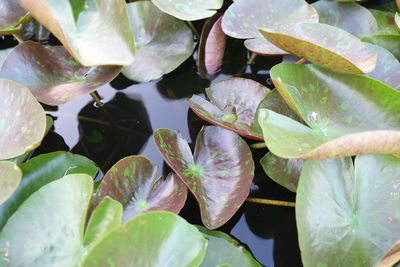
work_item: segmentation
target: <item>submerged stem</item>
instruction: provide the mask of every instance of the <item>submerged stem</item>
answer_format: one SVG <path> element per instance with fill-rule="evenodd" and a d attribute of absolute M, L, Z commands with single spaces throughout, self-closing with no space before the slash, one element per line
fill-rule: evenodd
<path fill-rule="evenodd" d="M 20 35 L 18 33 L 14 33 L 12 34 L 13 36 L 18 42 L 20 44 L 24 42 Z"/>
<path fill-rule="evenodd" d="M 246 200 L 248 202 L 256 203 L 260 204 L 271 205 L 280 206 L 291 207 L 295 207 L 295 202 L 291 202 L 276 200 L 264 199 L 248 197 Z"/>
<path fill-rule="evenodd" d="M 266 144 L 265 142 L 261 142 L 259 143 L 255 143 L 250 145 L 250 147 L 254 149 L 258 149 L 267 148 Z"/>
<path fill-rule="evenodd" d="M 93 91 L 95 92 L 90 93 L 91 98 L 92 97 L 95 102 L 98 108 L 99 107 L 103 106 L 103 103 L 100 97 L 100 96 L 97 91 Z"/>
<path fill-rule="evenodd" d="M 243 74 L 246 70 L 248 65 L 252 64 L 255 60 L 257 56 L 257 54 L 253 53 L 251 53 L 251 55 L 249 59 L 246 63 L 240 70 L 238 74 Z"/>
<path fill-rule="evenodd" d="M 187 24 L 192 31 L 195 36 L 196 36 L 197 40 L 200 40 L 200 36 L 196 29 L 192 23 L 191 21 L 186 21 Z"/>

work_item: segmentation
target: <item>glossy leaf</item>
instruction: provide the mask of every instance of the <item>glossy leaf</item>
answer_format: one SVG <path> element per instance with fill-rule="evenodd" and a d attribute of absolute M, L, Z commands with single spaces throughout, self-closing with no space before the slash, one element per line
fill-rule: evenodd
<path fill-rule="evenodd" d="M 4 203 L 14 192 L 18 186 L 21 180 L 22 176 L 22 172 L 15 163 L 6 161 L 0 161 L 0 205 Z"/>
<path fill-rule="evenodd" d="M 188 101 L 190 108 L 201 118 L 211 123 L 228 129 L 236 132 L 239 134 L 251 139 L 259 140 L 263 140 L 261 133 L 257 133 L 253 131 L 253 127 L 254 115 L 258 105 L 264 98 L 270 90 L 257 82 L 249 79 L 239 78 L 232 78 L 213 83 L 211 87 L 206 89 L 206 92 L 210 102 L 194 94 Z"/>
<path fill-rule="evenodd" d="M 206 250 L 207 241 L 196 228 L 177 215 L 167 212 L 162 212 L 158 211 L 140 215 L 131 220 L 109 234 L 96 246 L 89 252 L 82 266 L 87 267 L 110 266 L 131 266 L 173 267 L 180 266 L 196 267 L 200 265 Z"/>
<path fill-rule="evenodd" d="M 47 28 L 64 46 L 73 57 L 84 66 L 109 65 L 127 65 L 133 62 L 134 48 L 134 41 L 124 0 L 87 0 L 83 1 L 61 0 L 56 1 L 50 0 L 39 0 L 35 1 L 27 0 L 18 0 L 19 4 L 30 13 L 33 17 Z"/>
<path fill-rule="evenodd" d="M 378 32 L 375 34 L 384 35 L 400 35 L 400 33 L 396 26 L 395 19 L 395 13 L 378 10 L 370 9 L 371 14 L 372 13 L 376 20 L 378 25 Z"/>
<path fill-rule="evenodd" d="M 86 252 L 83 246 L 83 230 L 85 222 L 86 212 L 92 192 L 93 183 L 90 176 L 82 174 L 71 174 L 50 183 L 44 186 L 30 196 L 19 208 L 8 221 L 0 234 L 0 249 L 1 253 L 0 266 L 7 266 L 10 262 L 14 266 L 32 266 L 32 264 L 43 267 L 60 266 L 68 267 L 77 265 Z"/>
<path fill-rule="evenodd" d="M 267 2 L 263 0 L 236 0 L 227 10 L 224 15 L 222 22 L 223 31 L 228 35 L 234 38 L 245 39 L 250 39 L 245 41 L 245 46 L 251 51 L 257 54 L 266 55 L 278 55 L 287 54 L 287 52 L 277 47 L 263 38 L 257 29 L 268 27 L 272 29 L 279 27 L 285 27 L 290 28 L 297 23 L 302 22 L 309 22 L 318 23 L 318 15 L 316 11 L 312 6 L 307 4 L 304 0 L 271 0 Z"/>
<path fill-rule="evenodd" d="M 140 1 L 128 4 L 128 10 L 131 23 L 135 36 L 135 41 L 136 53 L 133 61 L 130 65 L 123 68 L 123 74 L 128 78 L 133 80 L 142 82 L 157 79 L 175 69 L 185 61 L 192 53 L 194 49 L 193 35 L 189 27 L 182 21 L 162 12 L 151 1 Z"/>
<path fill-rule="evenodd" d="M 0 207 L 0 232 L 3 227 L 9 218 L 18 208 L 21 204 L 35 192 L 45 185 L 58 179 L 68 174 L 72 174 L 81 173 L 86 174 L 94 178 L 98 170 L 98 169 L 92 161 L 82 156 L 64 152 L 52 152 L 54 153 L 43 154 L 33 158 L 27 162 L 19 165 L 19 166 L 23 173 L 23 178 L 17 189 L 11 197 L 4 203 Z"/>
<path fill-rule="evenodd" d="M 17 1 L 13 0 L 2 0 L 0 3 L 0 35 L 7 34 L 11 34 L 17 31 L 17 27 L 24 18 L 25 17 L 27 13 L 24 9 L 20 7 Z"/>
<path fill-rule="evenodd" d="M 236 240 L 230 236 L 222 232 L 208 229 L 200 226 L 196 226 L 205 237 L 206 237 L 208 241 L 207 250 L 205 257 L 202 263 L 201 262 L 201 267 L 214 267 L 224 265 L 228 266 L 253 267 L 261 267 L 262 265 L 255 260 L 249 251 L 248 251 Z"/>
<path fill-rule="evenodd" d="M 45 133 L 46 122 L 46 118 L 44 110 L 31 93 L 28 88 L 9 80 L 4 79 L 0 79 L 0 94 L 1 98 L 0 111 L 1 116 L 0 119 L 0 160 L 3 159 L 13 158 L 33 149 L 39 145 Z"/>
<path fill-rule="evenodd" d="M 0 69 L 0 77 L 13 80 L 29 88 L 34 96 L 41 102 L 50 105 L 60 105 L 92 92 L 101 86 L 115 78 L 121 70 L 122 66 L 113 66 L 85 67 L 76 62 L 62 46 L 43 46 L 38 43 L 28 41 L 19 45 L 10 52 L 4 62 Z"/>
<path fill-rule="evenodd" d="M 389 51 L 399 60 L 400 60 L 400 45 L 399 47 L 400 39 L 400 35 L 373 35 L 371 36 L 364 37 L 363 36 L 362 41 L 377 45 L 382 47 Z"/>
<path fill-rule="evenodd" d="M 378 264 L 374 265 L 374 267 L 391 267 L 393 266 L 400 261 L 400 241 L 397 241 L 386 253 Z"/>
<path fill-rule="evenodd" d="M 180 177 L 188 187 L 195 197 L 199 204 L 203 223 L 207 228 L 212 229 L 219 227 L 228 221 L 235 213 L 245 200 L 248 195 L 251 182 L 254 175 L 254 164 L 250 150 L 248 146 L 242 138 L 233 132 L 216 126 L 203 127 L 198 135 L 196 142 L 194 157 L 187 142 L 178 132 L 168 129 L 158 129 L 154 134 L 154 139 L 157 146 L 165 161 Z"/>
<path fill-rule="evenodd" d="M 399 218 L 400 196 L 399 178 L 400 174 L 400 159 L 389 155 L 366 155 L 356 157 L 354 166 L 351 158 L 332 159 L 307 161 L 304 166 L 297 191 L 296 206 L 296 218 L 299 236 L 299 242 L 304 266 L 351 266 L 358 267 L 371 266 L 379 261 L 388 249 L 397 241 L 400 228 Z"/>
<path fill-rule="evenodd" d="M 5 59 L 8 55 L 13 49 L 14 48 L 6 48 L 8 49 L 4 49 L 0 50 L 0 67 L 1 67 Z"/>
<path fill-rule="evenodd" d="M 224 0 L 189 0 L 191 1 L 183 0 L 153 0 L 152 2 L 163 12 L 180 19 L 180 20 L 191 21 L 198 20 L 210 17 L 215 14 L 217 10 L 221 8 Z"/>
<path fill-rule="evenodd" d="M 161 210 L 170 211 L 175 213 L 179 213 L 185 203 L 187 195 L 187 189 L 185 184 L 181 181 L 179 177 L 172 173 L 165 178 L 158 175 L 158 167 L 146 158 L 141 156 L 131 156 L 123 158 L 119 161 L 107 172 L 102 181 L 92 204 L 94 206 L 98 204 L 104 197 L 108 196 L 120 202 L 124 207 L 123 222 L 139 214 L 155 210 Z"/>
<path fill-rule="evenodd" d="M 263 131 L 265 141 L 271 152 L 280 157 L 289 158 L 301 158 L 305 159 L 316 158 L 342 157 L 360 154 L 399 154 L 400 148 L 400 93 L 380 82 L 367 77 L 334 73 L 312 65 L 299 65 L 283 63 L 272 68 L 270 73 L 274 83 L 279 91 L 289 105 L 304 121 L 309 127 L 287 117 L 266 109 L 262 109 L 258 119 Z M 364 119 L 368 114 L 368 120 Z"/>

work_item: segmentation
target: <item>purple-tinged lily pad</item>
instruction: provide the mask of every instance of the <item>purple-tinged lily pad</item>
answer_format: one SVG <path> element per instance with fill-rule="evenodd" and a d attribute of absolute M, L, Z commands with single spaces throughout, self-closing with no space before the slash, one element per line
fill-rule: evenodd
<path fill-rule="evenodd" d="M 169 166 L 176 172 L 188 187 L 198 201 L 200 208 L 202 220 L 205 226 L 210 229 L 216 228 L 227 222 L 236 212 L 243 203 L 249 194 L 249 190 L 254 174 L 254 164 L 250 149 L 244 140 L 234 132 L 215 126 L 209 126 L 203 128 L 197 136 L 194 157 L 187 142 L 178 132 L 168 129 L 158 129 L 154 134 L 154 140 L 160 152 Z"/>
<path fill-rule="evenodd" d="M 389 51 L 399 60 L 400 60 L 400 44 L 399 46 L 400 40 L 400 35 L 373 35 L 371 36 L 364 37 L 363 36 L 362 41 L 377 45 L 382 47 Z"/>
<path fill-rule="evenodd" d="M 377 55 L 370 52 L 363 42 L 353 35 L 343 30 L 326 24 L 308 23 L 299 23 L 289 28 L 264 28 L 260 29 L 261 33 L 271 42 L 277 46 L 295 55 L 313 63 L 336 72 L 355 74 L 362 74 L 371 72 L 375 67 L 377 59 Z"/>
<path fill-rule="evenodd" d="M 0 1 L 0 35 L 16 33 L 14 32 L 18 31 L 17 26 L 23 21 L 27 14 L 27 12 L 22 8 L 21 7 L 16 0 L 4 0 Z"/>
<path fill-rule="evenodd" d="M 309 127 L 292 119 L 267 109 L 261 109 L 258 119 L 263 131 L 265 141 L 271 152 L 280 157 L 310 159 L 352 156 L 358 154 L 400 154 L 400 92 L 378 81 L 368 77 L 335 73 L 313 65 L 298 65 L 287 63 L 282 63 L 272 68 L 270 73 L 275 85 L 288 104 L 302 119 Z"/>
<path fill-rule="evenodd" d="M 318 15 L 316 11 L 312 6 L 307 4 L 304 0 L 271 0 L 267 1 L 263 0 L 236 0 L 226 11 L 222 20 L 222 28 L 225 34 L 234 38 L 246 39 L 245 44 L 246 48 L 257 54 L 266 55 L 278 55 L 289 54 L 285 51 L 266 40 L 258 31 L 259 28 L 266 28 L 285 27 L 290 28 L 297 23 L 302 22 L 307 22 L 318 23 Z"/>
<path fill-rule="evenodd" d="M 31 14 L 35 19 L 46 27 L 64 46 L 73 57 L 84 66 L 111 65 L 127 65 L 132 63 L 134 54 L 134 42 L 132 30 L 130 25 L 125 0 L 90 0 L 82 1 L 60 0 L 56 1 L 50 0 L 18 0 L 19 4 Z"/>
<path fill-rule="evenodd" d="M 14 48 L 9 48 L 1 50 L 0 51 L 0 67 L 1 67 L 4 61 L 8 55 L 13 49 Z"/>
<path fill-rule="evenodd" d="M 44 110 L 31 93 L 28 88 L 9 80 L 4 79 L 0 79 L 0 114 L 2 114 L 0 118 L 0 159 L 7 159 L 16 157 L 23 154 L 27 151 L 34 149 L 39 145 L 45 133 L 46 125 L 46 118 Z"/>
<path fill-rule="evenodd" d="M 0 68 L 0 77 L 13 80 L 29 88 L 36 99 L 43 103 L 50 105 L 60 105 L 92 92 L 101 86 L 115 78 L 121 70 L 122 66 L 110 66 L 84 67 L 74 60 L 62 46 L 45 46 L 31 41 L 27 41 L 14 48 L 8 55 Z"/>
<path fill-rule="evenodd" d="M 123 68 L 122 73 L 128 78 L 133 80 L 142 82 L 157 79 L 166 74 L 174 70 L 193 54 L 194 47 L 193 34 L 189 27 L 182 21 L 174 17 L 162 12 L 151 1 L 140 1 L 128 4 L 128 11 L 131 23 L 135 36 L 135 42 L 136 52 L 133 62 L 129 65 Z"/>
<path fill-rule="evenodd" d="M 119 161 L 107 172 L 100 185 L 93 202 L 91 206 L 96 206 L 103 199 L 108 196 L 120 202 L 124 207 L 123 221 L 125 222 L 131 218 L 148 211 L 161 210 L 170 211 L 175 213 L 179 213 L 185 203 L 187 195 L 187 190 L 186 185 L 182 182 L 178 176 L 172 173 L 165 178 L 157 174 L 159 168 L 146 158 L 141 156 L 130 156 L 124 158 Z"/>
<path fill-rule="evenodd" d="M 241 135 L 254 140 L 263 140 L 262 133 L 253 131 L 254 116 L 258 105 L 264 98 L 270 90 L 257 82 L 250 79 L 240 78 L 232 78 L 220 81 L 211 85 L 211 87 L 206 89 L 207 95 L 211 102 L 208 101 L 196 95 L 189 99 L 188 103 L 191 109 L 201 118 L 211 123 L 228 129 L 236 132 Z"/>
<path fill-rule="evenodd" d="M 0 205 L 4 203 L 14 192 L 17 188 L 21 180 L 22 176 L 22 172 L 15 163 L 7 161 L 0 161 Z"/>

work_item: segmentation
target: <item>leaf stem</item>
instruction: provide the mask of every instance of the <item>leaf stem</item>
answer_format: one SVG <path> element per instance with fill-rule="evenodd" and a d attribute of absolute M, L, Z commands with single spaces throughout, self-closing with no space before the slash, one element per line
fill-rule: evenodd
<path fill-rule="evenodd" d="M 302 58 L 300 59 L 293 64 L 302 64 L 307 61 L 306 60 L 306 59 Z"/>
<path fill-rule="evenodd" d="M 267 148 L 266 144 L 265 142 L 261 142 L 259 143 L 255 143 L 250 145 L 250 147 L 254 149 L 258 149 Z"/>
<path fill-rule="evenodd" d="M 197 39 L 198 40 L 200 40 L 200 36 L 196 29 L 192 23 L 191 21 L 185 21 L 189 27 L 190 28 Z"/>
<path fill-rule="evenodd" d="M 12 34 L 14 38 L 18 41 L 19 44 L 23 43 L 24 41 L 18 33 L 14 33 Z"/>
<path fill-rule="evenodd" d="M 248 65 L 252 64 L 255 60 L 257 56 L 257 54 L 253 53 L 252 52 L 250 57 L 246 63 L 240 70 L 238 74 L 242 74 L 245 73 L 246 70 Z"/>
<path fill-rule="evenodd" d="M 97 107 L 99 107 L 103 106 L 103 103 L 100 97 L 100 96 L 97 91 L 93 91 L 95 92 L 90 93 L 90 95 L 93 99 L 94 100 Z"/>
<path fill-rule="evenodd" d="M 265 199 L 255 198 L 249 197 L 245 200 L 248 202 L 256 203 L 260 204 L 271 205 L 280 206 L 291 207 L 295 207 L 295 202 L 291 202 L 275 200 Z"/>

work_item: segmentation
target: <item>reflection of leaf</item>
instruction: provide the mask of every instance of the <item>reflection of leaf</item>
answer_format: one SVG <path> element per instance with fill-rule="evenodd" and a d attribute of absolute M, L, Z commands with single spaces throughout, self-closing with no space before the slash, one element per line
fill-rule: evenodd
<path fill-rule="evenodd" d="M 0 205 L 4 203 L 14 192 L 17 188 L 19 184 L 22 177 L 22 172 L 15 163 L 6 161 L 0 161 Z"/>
<path fill-rule="evenodd" d="M 2 0 L 0 3 L 0 35 L 5 34 L 9 34 L 14 32 L 17 31 L 16 27 L 21 22 L 19 21 L 23 20 L 27 13 L 23 8 L 21 8 L 16 0 Z"/>

